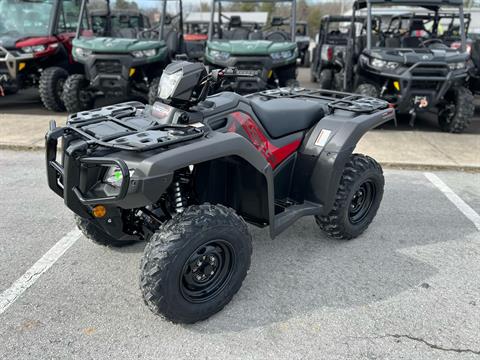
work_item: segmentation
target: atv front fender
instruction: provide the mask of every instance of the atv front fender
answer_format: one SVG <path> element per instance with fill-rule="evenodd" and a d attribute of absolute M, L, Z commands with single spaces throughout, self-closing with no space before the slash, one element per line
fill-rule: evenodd
<path fill-rule="evenodd" d="M 274 211 L 274 199 L 273 170 L 267 161 L 247 139 L 235 133 L 228 133 L 212 132 L 200 140 L 195 140 L 153 155 L 149 154 L 142 160 L 138 162 L 138 155 L 131 152 L 124 152 L 118 153 L 118 157 L 123 159 L 127 164 L 129 169 L 136 169 L 130 181 L 137 183 L 133 189 L 130 185 L 131 192 L 122 200 L 117 205 L 123 208 L 137 208 L 149 205 L 159 199 L 171 183 L 175 171 L 194 165 L 231 156 L 236 156 L 245 160 L 264 176 L 266 181 L 268 194 L 269 221 L 273 221 Z"/>
<path fill-rule="evenodd" d="M 364 114 L 359 116 L 345 111 L 335 111 L 335 113 L 322 119 L 310 133 L 304 144 L 301 154 L 317 158 L 313 167 L 311 175 L 308 181 L 305 199 L 314 203 L 321 204 L 321 214 L 328 214 L 332 209 L 342 174 L 350 156 L 353 152 L 358 142 L 367 131 L 391 120 L 395 120 L 395 112 L 393 107 L 370 114 Z M 330 133 L 327 140 L 322 143 L 320 140 L 320 134 L 322 130 Z"/>

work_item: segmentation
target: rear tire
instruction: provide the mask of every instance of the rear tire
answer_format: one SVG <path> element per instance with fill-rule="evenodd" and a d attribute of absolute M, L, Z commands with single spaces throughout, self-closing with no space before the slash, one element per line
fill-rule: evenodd
<path fill-rule="evenodd" d="M 160 77 L 156 77 L 154 78 L 153 78 L 149 86 L 148 99 L 149 104 L 152 105 L 156 100 L 158 96 L 158 93 L 160 81 Z"/>
<path fill-rule="evenodd" d="M 89 82 L 84 75 L 80 74 L 74 74 L 69 76 L 65 82 L 63 93 L 63 99 L 66 109 L 70 113 L 75 113 L 91 109 L 93 108 L 95 99 L 88 91 Z"/>
<path fill-rule="evenodd" d="M 68 76 L 68 72 L 64 69 L 59 67 L 51 67 L 43 70 L 40 77 L 39 82 L 39 92 L 41 100 L 43 104 L 47 109 L 52 111 L 59 112 L 65 111 L 65 107 L 62 98 L 64 84 Z"/>
<path fill-rule="evenodd" d="M 152 237 L 145 249 L 141 265 L 140 286 L 144 300 L 152 312 L 176 323 L 192 323 L 206 319 L 221 310 L 239 290 L 249 268 L 252 250 L 251 236 L 245 223 L 233 210 L 221 205 L 201 205 L 190 207 L 163 225 Z"/>
<path fill-rule="evenodd" d="M 376 86 L 372 84 L 368 83 L 363 83 L 358 86 L 355 91 L 357 94 L 370 97 L 377 98 L 379 97 L 379 92 Z"/>
<path fill-rule="evenodd" d="M 86 237 L 91 240 L 98 245 L 114 247 L 121 247 L 130 245 L 135 243 L 137 241 L 120 241 L 113 238 L 92 222 L 89 220 L 81 217 L 75 214 L 75 221 L 78 228 L 83 234 Z"/>
<path fill-rule="evenodd" d="M 359 154 L 353 154 L 345 167 L 336 196 L 332 210 L 325 216 L 316 216 L 316 221 L 321 230 L 331 238 L 348 240 L 357 237 L 365 231 L 375 216 L 382 200 L 384 188 L 384 180 L 382 168 L 375 160 L 367 156 Z"/>
<path fill-rule="evenodd" d="M 467 129 L 470 124 L 475 112 L 474 97 L 471 91 L 462 86 L 455 88 L 445 95 L 445 99 L 450 103 L 443 108 L 439 110 L 438 118 L 440 129 L 445 132 L 454 133 L 460 133 Z"/>
<path fill-rule="evenodd" d="M 333 70 L 329 69 L 325 69 L 320 72 L 318 80 L 319 86 L 322 89 L 329 90 L 332 88 L 333 78 Z"/>
<path fill-rule="evenodd" d="M 344 78 L 344 71 L 342 70 L 343 71 L 335 72 L 334 79 L 334 89 L 337 91 L 343 91 L 344 87 L 343 88 Z"/>

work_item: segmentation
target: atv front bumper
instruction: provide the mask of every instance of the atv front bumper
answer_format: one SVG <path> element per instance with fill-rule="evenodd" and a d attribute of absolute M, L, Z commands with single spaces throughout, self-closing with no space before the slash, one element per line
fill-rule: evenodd
<path fill-rule="evenodd" d="M 454 83 L 464 81 L 468 75 L 468 69 L 453 70 L 449 69 L 448 64 L 443 62 L 418 62 L 410 67 L 400 74 L 384 72 L 380 73 L 369 68 L 369 71 L 375 76 L 379 76 L 386 79 L 382 85 L 382 89 L 380 97 L 395 105 L 396 109 L 399 113 L 408 113 L 414 110 L 428 110 L 434 108 L 443 98 L 447 91 L 451 88 Z"/>

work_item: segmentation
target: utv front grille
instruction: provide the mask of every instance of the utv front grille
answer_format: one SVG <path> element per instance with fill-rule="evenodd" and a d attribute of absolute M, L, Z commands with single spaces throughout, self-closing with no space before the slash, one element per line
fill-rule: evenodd
<path fill-rule="evenodd" d="M 97 60 L 95 63 L 95 67 L 97 71 L 97 73 L 102 74 L 121 74 L 122 72 L 122 64 L 117 60 Z"/>
<path fill-rule="evenodd" d="M 433 81 L 426 81 L 414 80 L 413 82 L 412 80 L 411 86 L 412 90 L 416 90 L 418 89 L 425 90 L 437 90 L 439 85 L 439 82 Z"/>
<path fill-rule="evenodd" d="M 240 70 L 262 70 L 264 69 L 264 65 L 262 63 L 254 62 L 239 62 L 235 64 L 235 67 Z"/>
<path fill-rule="evenodd" d="M 448 71 L 447 67 L 435 65 L 429 65 L 423 64 L 425 65 L 420 65 L 416 67 L 412 70 L 412 75 L 414 76 L 435 77 L 443 77 L 447 76 L 448 72 Z"/>

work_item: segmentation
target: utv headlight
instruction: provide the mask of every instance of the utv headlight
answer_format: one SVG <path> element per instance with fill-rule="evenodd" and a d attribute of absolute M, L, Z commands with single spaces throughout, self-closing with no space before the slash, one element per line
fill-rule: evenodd
<path fill-rule="evenodd" d="M 165 100 L 169 99 L 174 93 L 183 75 L 183 71 L 180 70 L 172 74 L 163 73 L 160 81 L 158 95 L 159 98 Z"/>
<path fill-rule="evenodd" d="M 270 57 L 274 60 L 278 61 L 279 60 L 284 60 L 292 57 L 293 55 L 293 51 L 289 50 L 286 51 L 276 52 L 270 54 Z"/>
<path fill-rule="evenodd" d="M 46 46 L 44 45 L 36 45 L 32 46 L 29 46 L 21 47 L 21 50 L 26 53 L 32 53 L 41 52 L 46 50 Z"/>
<path fill-rule="evenodd" d="M 211 56 L 217 60 L 224 61 L 228 60 L 230 56 L 230 55 L 228 52 L 215 50 L 210 50 L 210 56 Z"/>
<path fill-rule="evenodd" d="M 157 53 L 157 49 L 147 49 L 149 50 L 134 51 L 131 53 L 135 58 L 150 57 L 155 56 Z"/>
<path fill-rule="evenodd" d="M 460 62 L 454 63 L 449 63 L 448 65 L 451 71 L 452 70 L 457 70 L 464 69 L 466 66 L 466 62 L 462 62 L 464 61 Z"/>
<path fill-rule="evenodd" d="M 399 63 L 395 62 L 391 62 L 380 59 L 374 58 L 372 58 L 370 62 L 370 65 L 373 67 L 380 69 L 385 69 L 392 70 L 396 69 L 399 65 Z"/>
<path fill-rule="evenodd" d="M 90 56 L 92 54 L 92 50 L 86 49 L 80 47 L 76 47 L 74 51 L 76 56 L 83 58 Z"/>
<path fill-rule="evenodd" d="M 115 166 L 116 167 L 110 167 L 105 174 L 103 182 L 112 186 L 116 188 L 120 188 L 123 182 L 123 175 L 121 170 L 119 167 Z M 132 176 L 134 172 L 134 169 L 130 169 L 129 172 L 130 176 Z"/>

